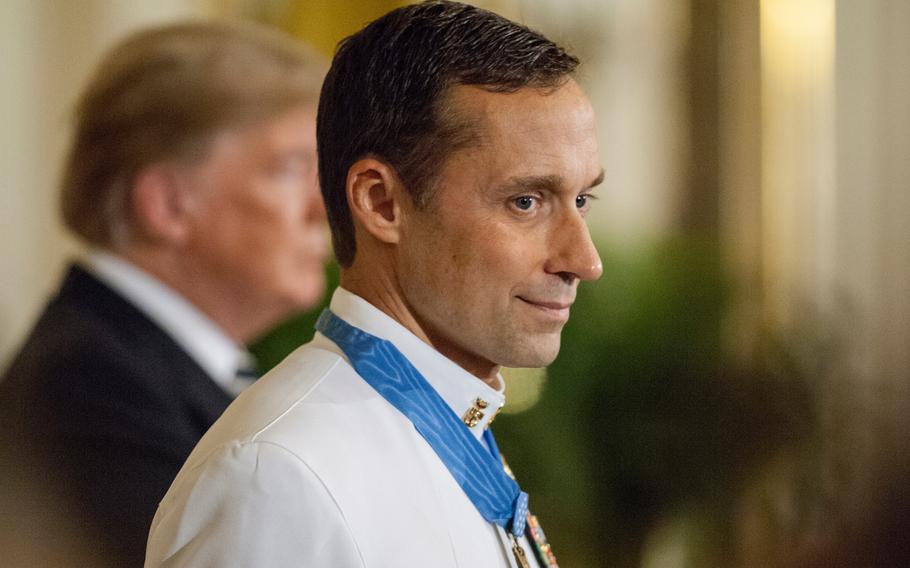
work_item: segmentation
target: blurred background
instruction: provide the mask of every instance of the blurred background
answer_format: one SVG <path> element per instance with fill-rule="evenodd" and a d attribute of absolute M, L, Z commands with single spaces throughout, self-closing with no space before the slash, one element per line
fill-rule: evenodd
<path fill-rule="evenodd" d="M 584 61 L 579 77 L 597 111 L 605 180 L 589 219 L 606 267 L 600 282 L 582 288 L 557 361 L 546 370 L 507 370 L 509 403 L 496 425 L 498 437 L 564 567 L 910 566 L 910 308 L 910 2 L 903 0 L 504 0 L 474 2 L 539 30 L 570 48 Z M 16 349 L 78 245 L 63 232 L 57 211 L 57 182 L 75 97 L 105 48 L 136 27 L 183 17 L 250 19 L 296 33 L 330 56 L 337 41 L 401 2 L 382 0 L 76 0 L 0 1 L 0 125 L 0 248 L 0 366 Z M 254 349 L 266 369 L 311 335 L 312 314 L 304 314 L 264 337 Z"/>

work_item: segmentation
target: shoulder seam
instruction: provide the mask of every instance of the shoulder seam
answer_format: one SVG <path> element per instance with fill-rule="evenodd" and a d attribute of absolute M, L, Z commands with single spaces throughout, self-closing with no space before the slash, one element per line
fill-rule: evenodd
<path fill-rule="evenodd" d="M 272 419 L 253 434 L 249 439 L 250 442 L 259 442 L 258 437 L 291 411 L 313 391 L 325 378 L 343 359 L 339 358 L 327 369 L 323 372 L 323 376 L 319 380 L 314 382 L 307 391 L 286 409 Z"/>
<path fill-rule="evenodd" d="M 342 509 L 332 493 L 322 478 L 310 465 L 310 464 L 295 452 L 282 444 L 266 440 L 254 440 L 247 442 L 250 444 L 271 446 L 277 448 L 290 455 L 313 475 L 333 504 L 343 522 L 348 535 L 358 555 L 362 567 L 366 567 L 365 560 L 363 554 L 344 513 Z"/>

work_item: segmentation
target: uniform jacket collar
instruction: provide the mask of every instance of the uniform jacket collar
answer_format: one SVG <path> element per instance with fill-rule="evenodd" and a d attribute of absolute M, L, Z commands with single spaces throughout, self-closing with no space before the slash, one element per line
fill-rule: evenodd
<path fill-rule="evenodd" d="M 350 324 L 394 344 L 417 369 L 450 407 L 456 415 L 466 423 L 478 440 L 505 401 L 504 382 L 500 375 L 501 390 L 494 389 L 441 354 L 398 322 L 359 296 L 339 287 L 334 293 L 329 307 L 335 314 Z"/>

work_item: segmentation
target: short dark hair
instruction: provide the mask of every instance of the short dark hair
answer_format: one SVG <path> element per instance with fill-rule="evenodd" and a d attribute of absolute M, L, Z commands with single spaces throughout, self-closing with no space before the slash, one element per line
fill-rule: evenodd
<path fill-rule="evenodd" d="M 470 144 L 474 139 L 468 122 L 450 112 L 444 103 L 449 88 L 456 85 L 475 85 L 494 92 L 513 92 L 525 87 L 556 89 L 578 66 L 578 59 L 539 33 L 486 10 L 455 2 L 434 0 L 395 9 L 340 43 L 321 92 L 317 123 L 320 182 L 331 228 L 336 259 L 343 266 L 351 266 L 356 250 L 353 222 L 346 196 L 346 177 L 351 164 L 368 155 L 380 159 L 394 168 L 418 207 L 424 207 L 430 200 L 435 171 L 451 152 Z"/>

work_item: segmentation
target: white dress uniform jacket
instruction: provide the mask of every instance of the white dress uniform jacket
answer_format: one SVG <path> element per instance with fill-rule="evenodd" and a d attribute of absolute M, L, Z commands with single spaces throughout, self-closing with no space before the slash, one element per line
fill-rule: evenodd
<path fill-rule="evenodd" d="M 303 346 L 237 398 L 195 448 L 160 505 L 151 528 L 145 566 L 242 567 L 499 568 L 516 565 L 505 530 L 486 521 L 413 425 L 355 372 L 335 343 L 317 333 L 313 341 Z M 331 301 L 331 310 L 350 324 L 394 343 L 460 417 L 480 398 L 488 404 L 484 417 L 471 429 L 478 439 L 505 397 L 446 358 L 368 302 L 340 288 Z M 537 566 L 527 540 L 521 539 L 532 566 Z"/>

